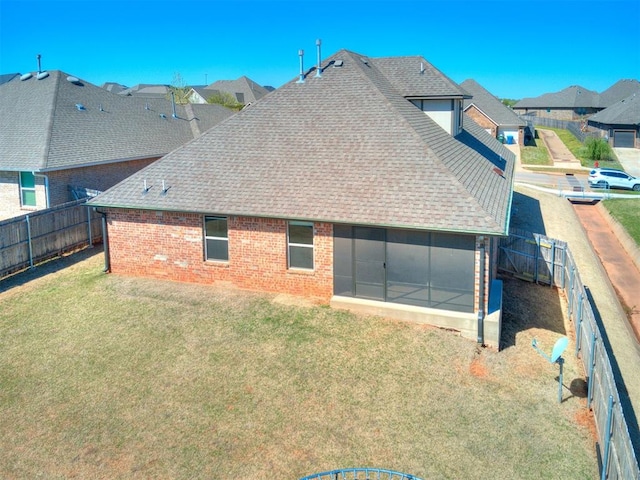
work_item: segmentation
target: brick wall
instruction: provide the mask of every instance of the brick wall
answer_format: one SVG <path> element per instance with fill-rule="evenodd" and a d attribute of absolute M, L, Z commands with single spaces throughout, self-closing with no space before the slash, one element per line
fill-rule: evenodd
<path fill-rule="evenodd" d="M 115 185 L 126 178 L 150 164 L 154 162 L 157 158 L 152 158 L 148 159 L 136 160 L 78 168 L 54 171 L 48 173 L 50 190 L 50 204 L 53 206 L 70 201 L 74 199 L 68 188 L 69 185 L 103 191 Z"/>
<path fill-rule="evenodd" d="M 315 297 L 328 302 L 333 292 L 333 225 L 324 223 L 314 223 L 314 271 L 287 269 L 287 220 L 229 216 L 228 222 L 229 262 L 204 261 L 203 215 L 197 214 L 116 209 L 107 209 L 107 215 L 111 270 L 113 273 L 201 283 L 229 282 L 241 288 Z"/>
<path fill-rule="evenodd" d="M 486 130 L 491 130 L 490 134 L 495 138 L 497 137 L 497 128 L 496 124 L 492 121 L 485 115 L 478 110 L 475 105 L 471 105 L 465 112 L 467 114 L 479 125 Z"/>

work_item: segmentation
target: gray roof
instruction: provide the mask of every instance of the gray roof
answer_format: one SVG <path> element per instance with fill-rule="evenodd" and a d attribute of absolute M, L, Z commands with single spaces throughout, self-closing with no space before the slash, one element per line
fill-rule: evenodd
<path fill-rule="evenodd" d="M 35 76 L 23 81 L 19 79 L 0 85 L 0 170 L 21 171 L 47 171 L 142 158 L 160 157 L 191 140 L 201 132 L 233 114 L 230 110 L 218 105 L 203 105 L 190 114 L 181 106 L 176 106 L 177 118 L 172 118 L 172 106 L 170 101 L 163 99 L 144 99 L 133 97 L 123 97 L 81 80 L 74 83 L 68 80 L 68 75 L 60 71 L 50 71 L 48 77 L 38 80 Z"/>
<path fill-rule="evenodd" d="M 459 85 L 474 98 L 464 100 L 464 106 L 465 112 L 472 104 L 476 107 L 498 126 L 526 126 L 527 124 L 519 116 L 473 79 L 467 79 Z"/>
<path fill-rule="evenodd" d="M 239 103 L 247 104 L 252 103 L 269 93 L 269 91 L 246 76 L 233 80 L 219 80 L 203 88 L 194 88 L 205 100 L 217 92 L 224 92 L 233 95 Z"/>
<path fill-rule="evenodd" d="M 602 108 L 606 108 L 624 99 L 637 92 L 640 92 L 640 81 L 633 79 L 622 79 L 617 82 L 600 94 L 599 106 Z"/>
<path fill-rule="evenodd" d="M 466 117 L 464 131 L 454 138 L 399 93 L 394 84 L 410 82 L 410 74 L 422 83 L 419 67 L 406 69 L 402 82 L 392 82 L 390 69 L 378 69 L 378 59 L 369 59 L 342 49 L 327 61 L 321 79 L 310 73 L 303 84 L 293 80 L 210 130 L 197 139 L 171 153 L 92 200 L 91 204 L 112 207 L 296 219 L 502 235 L 507 234 L 510 211 L 514 155 Z M 145 180 L 152 188 L 146 193 L 142 192 Z M 423 84 L 420 92 L 428 96 L 429 92 Z M 436 91 L 441 94 L 441 82 L 436 82 Z M 389 58 L 379 62 L 389 66 Z M 168 190 L 162 193 L 163 180 Z"/>
<path fill-rule="evenodd" d="M 610 125 L 640 125 L 640 90 L 626 98 L 595 114 L 589 118 L 589 123 L 598 123 Z"/>
<path fill-rule="evenodd" d="M 374 59 L 375 65 L 389 80 L 399 93 L 405 97 L 414 98 L 440 97 L 445 98 L 460 98 L 465 96 L 465 92 L 458 85 L 420 56 L 402 56 L 400 57 L 383 57 Z M 361 57 L 367 62 L 367 57 Z"/>
<path fill-rule="evenodd" d="M 7 82 L 12 80 L 20 76 L 20 73 L 11 73 L 9 74 L 0 74 L 0 85 Z"/>
<path fill-rule="evenodd" d="M 535 98 L 525 98 L 516 103 L 513 108 L 598 108 L 599 104 L 599 96 L 597 92 L 589 90 L 580 86 L 570 86 L 558 92 L 552 93 L 547 93 Z"/>
<path fill-rule="evenodd" d="M 140 84 L 115 92 L 120 95 L 127 96 L 136 96 L 146 98 L 167 98 L 170 92 L 170 85 L 154 84 Z"/>

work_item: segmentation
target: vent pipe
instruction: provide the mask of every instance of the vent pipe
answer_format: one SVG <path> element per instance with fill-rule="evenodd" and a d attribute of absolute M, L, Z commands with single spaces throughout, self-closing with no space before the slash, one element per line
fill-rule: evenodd
<path fill-rule="evenodd" d="M 173 118 L 177 118 L 176 107 L 175 98 L 175 94 L 173 90 L 171 90 L 172 108 L 172 116 Z"/>
<path fill-rule="evenodd" d="M 300 49 L 298 51 L 300 67 L 299 79 L 296 83 L 304 83 L 304 71 L 303 62 L 304 50 Z"/>
<path fill-rule="evenodd" d="M 424 74 L 425 70 L 424 64 L 422 61 L 420 64 L 420 74 Z"/>
<path fill-rule="evenodd" d="M 37 69 L 38 74 L 42 73 L 41 66 L 41 55 L 39 54 L 38 53 L 36 57 L 37 59 L 38 71 Z"/>
<path fill-rule="evenodd" d="M 321 73 L 321 39 L 317 39 L 316 41 L 317 53 L 317 63 L 316 74 L 315 76 L 319 78 L 322 76 Z"/>

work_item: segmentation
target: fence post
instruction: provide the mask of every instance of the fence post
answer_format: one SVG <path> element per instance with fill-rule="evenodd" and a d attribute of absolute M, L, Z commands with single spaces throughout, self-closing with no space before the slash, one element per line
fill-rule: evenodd
<path fill-rule="evenodd" d="M 88 248 L 93 248 L 92 235 L 92 224 L 91 211 L 91 207 L 87 206 L 86 208 L 87 214 L 88 234 Z"/>
<path fill-rule="evenodd" d="M 577 300 L 578 302 L 576 319 L 575 317 L 574 321 L 576 322 L 576 347 L 575 352 L 576 358 L 580 350 L 581 342 L 581 337 L 582 315 L 582 307 L 583 299 L 582 292 L 580 292 Z"/>
<path fill-rule="evenodd" d="M 30 268 L 34 268 L 33 259 L 33 253 L 32 244 L 31 231 L 30 218 L 28 214 L 25 217 L 27 229 L 27 234 L 29 257 L 29 262 Z"/>
<path fill-rule="evenodd" d="M 550 283 L 550 288 L 554 286 L 555 280 L 555 240 L 551 240 L 551 262 Z"/>
<path fill-rule="evenodd" d="M 608 465 L 609 459 L 609 454 L 611 439 L 611 429 L 613 409 L 613 397 L 611 394 L 609 397 L 607 413 L 607 418 L 605 434 L 605 449 L 603 457 L 603 462 L 601 476 L 601 480 L 606 480 L 607 476 Z"/>
<path fill-rule="evenodd" d="M 587 408 L 591 409 L 591 405 L 593 393 L 594 376 L 595 358 L 595 345 L 596 337 L 595 332 L 592 332 L 591 341 L 591 354 L 589 366 L 588 388 L 587 403 Z"/>

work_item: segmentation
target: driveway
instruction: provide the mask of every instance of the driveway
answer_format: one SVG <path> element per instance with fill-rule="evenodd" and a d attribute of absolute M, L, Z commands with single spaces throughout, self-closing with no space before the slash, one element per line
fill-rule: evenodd
<path fill-rule="evenodd" d="M 624 169 L 627 173 L 636 177 L 640 177 L 640 149 L 630 148 L 614 148 L 614 151 Z"/>

